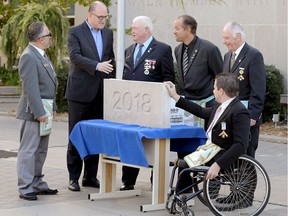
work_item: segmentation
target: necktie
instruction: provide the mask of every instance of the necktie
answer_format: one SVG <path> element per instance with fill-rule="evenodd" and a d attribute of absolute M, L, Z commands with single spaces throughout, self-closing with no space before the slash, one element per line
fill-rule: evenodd
<path fill-rule="evenodd" d="M 236 53 L 234 53 L 231 55 L 230 62 L 230 70 L 231 70 L 235 61 Z"/>
<path fill-rule="evenodd" d="M 136 66 L 138 63 L 142 55 L 142 47 L 145 45 L 141 44 L 139 45 L 139 49 L 135 59 L 134 65 Z"/>
<path fill-rule="evenodd" d="M 183 75 L 185 76 L 188 70 L 188 46 L 186 46 L 183 54 L 182 66 L 183 70 Z"/>
<path fill-rule="evenodd" d="M 207 135 L 212 129 L 219 118 L 220 117 L 221 109 L 221 104 L 217 109 L 215 113 L 214 117 L 210 125 L 209 126 L 209 127 L 206 132 Z"/>

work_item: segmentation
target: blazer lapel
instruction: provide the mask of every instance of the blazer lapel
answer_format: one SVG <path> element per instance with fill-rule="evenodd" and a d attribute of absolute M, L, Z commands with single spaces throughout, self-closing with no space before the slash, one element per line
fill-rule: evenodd
<path fill-rule="evenodd" d="M 90 30 L 89 27 L 85 21 L 82 25 L 82 27 L 83 33 L 87 40 L 90 45 L 91 46 L 94 53 L 98 60 L 100 59 L 98 53 L 96 45 L 94 40 L 93 35 L 92 35 Z M 104 38 L 104 37 L 102 34 L 103 38 Z M 103 34 L 103 32 L 101 33 Z M 103 46 L 104 48 L 104 45 Z"/>
<path fill-rule="evenodd" d="M 196 56 L 198 53 L 200 48 L 200 44 L 198 43 L 198 39 L 195 45 L 193 50 L 189 59 L 188 65 L 188 69 L 187 73 L 189 73 L 189 69 L 192 65 L 193 61 L 195 60 Z"/>
<path fill-rule="evenodd" d="M 54 84 L 56 87 L 56 75 L 54 70 L 51 65 L 52 64 L 49 60 L 44 58 L 34 47 L 30 45 L 30 47 L 29 45 L 31 51 L 34 52 L 34 53 L 37 57 L 43 66 L 43 67 Z"/>
<path fill-rule="evenodd" d="M 157 44 L 156 40 L 153 38 L 149 45 L 145 51 L 142 55 L 140 59 L 137 64 L 136 66 L 135 64 L 135 68 L 140 64 L 147 58 L 148 58 L 149 54 L 150 56 L 156 48 Z M 136 45 L 135 45 L 134 50 L 135 52 L 135 49 Z"/>
<path fill-rule="evenodd" d="M 246 56 L 247 50 L 248 52 L 248 46 L 246 42 L 244 46 L 237 57 L 237 59 L 235 61 L 231 70 L 231 72 L 233 72 L 238 68 L 239 64 L 243 61 Z"/>

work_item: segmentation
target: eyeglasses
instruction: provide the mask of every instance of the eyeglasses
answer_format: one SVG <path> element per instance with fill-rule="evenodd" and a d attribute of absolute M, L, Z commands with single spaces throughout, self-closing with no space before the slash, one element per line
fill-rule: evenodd
<path fill-rule="evenodd" d="M 109 17 L 109 15 L 103 16 L 99 16 L 95 14 L 92 12 L 90 13 L 95 16 L 100 20 L 106 19 L 106 21 Z"/>
<path fill-rule="evenodd" d="M 47 37 L 51 37 L 52 35 L 52 33 L 50 32 L 46 35 L 38 37 L 40 38 Z"/>

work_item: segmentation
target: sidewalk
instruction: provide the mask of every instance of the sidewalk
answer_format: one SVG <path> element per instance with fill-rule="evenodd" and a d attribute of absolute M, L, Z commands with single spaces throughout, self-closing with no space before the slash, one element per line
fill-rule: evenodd
<path fill-rule="evenodd" d="M 150 170 L 142 168 L 135 187 L 142 189 L 143 193 L 141 196 L 115 199 L 108 199 L 92 201 L 88 200 L 88 194 L 98 192 L 98 189 L 81 187 L 81 192 L 72 192 L 67 189 L 68 183 L 68 175 L 66 167 L 66 151 L 68 135 L 67 120 L 65 117 L 57 117 L 53 127 L 53 131 L 51 135 L 49 150 L 44 169 L 45 179 L 51 188 L 57 188 L 60 194 L 53 196 L 40 196 L 37 201 L 30 202 L 19 199 L 17 190 L 16 157 L 0 158 L 0 168 L 1 174 L 0 183 L 1 187 L 0 200 L 0 215 L 27 216 L 35 215 L 40 216 L 63 215 L 75 216 L 82 215 L 86 216 L 95 215 L 112 216 L 116 215 L 127 216 L 144 215 L 159 216 L 170 215 L 166 210 L 155 211 L 146 213 L 140 212 L 140 205 L 151 203 L 150 180 Z M 279 143 L 274 143 L 263 141 L 260 142 L 256 157 L 261 163 L 269 174 L 272 188 L 269 204 L 261 215 L 268 216 L 277 215 L 282 216 L 287 215 L 287 145 L 281 143 L 281 138 Z M 14 152 L 18 152 L 19 123 L 11 111 L 9 116 L 7 110 L 13 110 L 13 107 L 6 104 L 6 107 L 0 103 L 0 150 L 7 150 Z M 209 209 L 196 199 L 196 205 L 192 208 L 197 216 L 205 216 L 212 215 Z M 117 166 L 117 186 L 121 186 L 121 168 Z"/>

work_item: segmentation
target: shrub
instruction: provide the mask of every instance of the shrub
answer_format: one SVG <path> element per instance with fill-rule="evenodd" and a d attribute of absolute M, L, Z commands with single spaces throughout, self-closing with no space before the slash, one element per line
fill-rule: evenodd
<path fill-rule="evenodd" d="M 5 66 L 5 65 L 0 67 L 0 76 L 1 84 L 7 86 L 16 86 L 20 85 L 20 79 L 18 71 L 18 69 L 8 70 Z"/>
<path fill-rule="evenodd" d="M 67 81 L 69 64 L 65 63 L 64 62 L 62 66 L 57 68 L 56 70 L 58 86 L 57 87 L 56 100 L 57 108 L 57 112 L 60 113 L 67 112 L 68 110 L 68 103 L 66 99 L 64 98 L 65 94 L 66 84 Z"/>
<path fill-rule="evenodd" d="M 280 113 L 280 96 L 283 92 L 284 88 L 283 80 L 284 80 L 283 76 L 277 68 L 273 65 L 269 65 L 269 66 L 265 65 L 266 75 L 266 94 L 264 108 L 263 113 L 264 121 L 271 121 L 274 113 L 275 114 Z"/>

